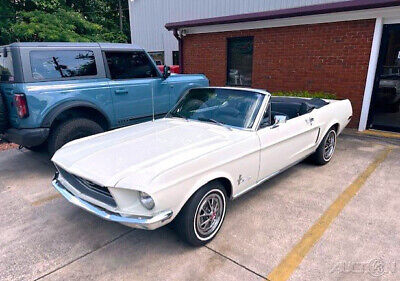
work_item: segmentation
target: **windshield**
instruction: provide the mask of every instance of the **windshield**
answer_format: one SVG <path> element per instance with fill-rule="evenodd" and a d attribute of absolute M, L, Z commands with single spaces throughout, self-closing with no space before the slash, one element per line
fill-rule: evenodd
<path fill-rule="evenodd" d="M 242 128 L 251 128 L 253 125 L 258 112 L 263 101 L 264 96 L 263 94 L 246 90 L 227 89 L 217 88 L 198 88 L 196 89 L 192 89 L 185 95 L 168 115 L 170 117 L 176 117 L 220 124 Z"/>
<path fill-rule="evenodd" d="M 13 63 L 12 62 L 11 51 L 10 53 L 9 49 L 3 48 L 5 49 L 0 49 L 0 82 L 10 82 L 14 81 Z"/>

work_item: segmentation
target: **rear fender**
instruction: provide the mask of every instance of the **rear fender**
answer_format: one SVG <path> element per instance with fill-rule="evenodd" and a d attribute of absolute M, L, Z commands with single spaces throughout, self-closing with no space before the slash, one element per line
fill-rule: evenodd
<path fill-rule="evenodd" d="M 85 107 L 93 109 L 97 111 L 104 116 L 104 117 L 107 121 L 109 128 L 111 123 L 110 120 L 105 112 L 94 104 L 90 102 L 86 101 L 70 101 L 62 103 L 54 108 L 46 115 L 41 124 L 41 127 L 47 128 L 51 127 L 52 124 L 57 117 L 62 113 L 70 109 L 82 107 Z"/>

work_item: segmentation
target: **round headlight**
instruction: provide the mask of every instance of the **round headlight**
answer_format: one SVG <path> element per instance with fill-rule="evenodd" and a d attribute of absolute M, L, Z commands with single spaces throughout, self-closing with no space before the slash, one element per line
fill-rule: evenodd
<path fill-rule="evenodd" d="M 155 204 L 154 201 L 150 195 L 144 192 L 141 192 L 140 190 L 139 195 L 140 201 L 142 205 L 146 208 L 150 210 L 154 208 Z"/>

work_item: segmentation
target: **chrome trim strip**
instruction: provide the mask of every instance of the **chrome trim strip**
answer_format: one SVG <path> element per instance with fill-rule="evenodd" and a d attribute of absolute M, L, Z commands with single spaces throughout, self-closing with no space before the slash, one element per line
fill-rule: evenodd
<path fill-rule="evenodd" d="M 163 222 L 171 218 L 173 213 L 172 210 L 166 210 L 159 213 L 152 217 L 132 216 L 128 217 L 124 217 L 116 213 L 109 212 L 87 202 L 75 196 L 71 193 L 56 179 L 52 180 L 52 184 L 57 191 L 71 203 L 85 210 L 106 220 L 120 223 L 131 227 L 150 230 L 155 229 L 163 225 Z"/>

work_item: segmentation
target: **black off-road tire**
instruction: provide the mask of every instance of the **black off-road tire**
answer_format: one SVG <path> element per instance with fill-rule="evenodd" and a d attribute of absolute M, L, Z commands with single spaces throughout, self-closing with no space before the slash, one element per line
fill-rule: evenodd
<path fill-rule="evenodd" d="M 328 163 L 329 163 L 333 156 L 336 147 L 337 137 L 337 133 L 334 127 L 331 127 L 326 134 L 315 152 L 315 153 L 311 155 L 311 159 L 314 164 L 319 165 L 324 165 Z M 326 157 L 326 148 L 327 142 L 329 137 L 333 137 L 334 139 L 333 149 L 329 157 Z"/>
<path fill-rule="evenodd" d="M 8 127 L 8 117 L 6 105 L 2 95 L 0 93 L 0 134 L 3 134 Z"/>
<path fill-rule="evenodd" d="M 36 152 L 43 152 L 47 150 L 47 142 L 43 142 L 45 143 L 36 146 L 26 147 L 25 148 L 31 151 Z"/>
<path fill-rule="evenodd" d="M 225 188 L 218 182 L 212 182 L 207 184 L 198 190 L 186 203 L 176 218 L 173 224 L 174 228 L 181 238 L 191 245 L 196 246 L 201 246 L 206 244 L 212 240 L 218 232 L 220 228 L 223 223 L 226 211 L 227 198 Z M 199 208 L 202 204 L 210 195 L 214 196 L 218 196 L 222 199 L 223 205 L 221 209 L 222 212 L 220 218 L 221 218 L 215 228 L 210 234 L 205 236 L 201 235 L 196 226 L 196 221 Z"/>
<path fill-rule="evenodd" d="M 76 118 L 64 122 L 58 125 L 52 130 L 48 139 L 48 152 L 51 157 L 55 152 L 65 144 L 73 140 L 96 134 L 103 132 L 105 131 L 99 124 L 92 120 L 84 118 Z"/>

